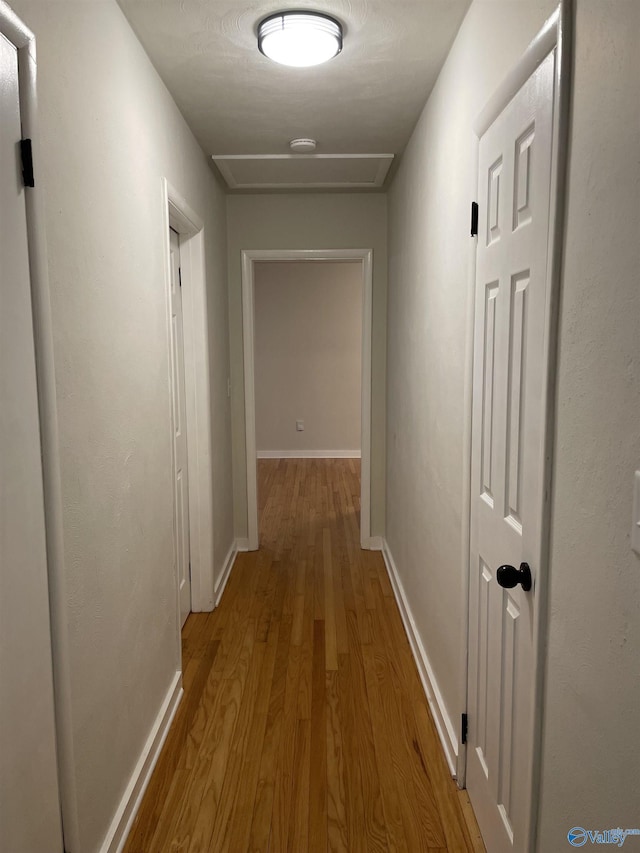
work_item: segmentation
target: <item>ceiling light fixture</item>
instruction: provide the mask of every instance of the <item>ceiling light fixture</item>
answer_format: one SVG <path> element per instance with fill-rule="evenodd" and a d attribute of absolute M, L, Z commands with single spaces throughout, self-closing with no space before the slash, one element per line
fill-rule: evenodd
<path fill-rule="evenodd" d="M 308 67 L 323 63 L 331 59 L 341 52 L 343 40 L 342 27 L 338 21 L 322 13 L 301 11 L 288 11 L 271 15 L 260 22 L 258 29 L 258 48 L 265 56 L 281 64 L 297 67 Z"/>

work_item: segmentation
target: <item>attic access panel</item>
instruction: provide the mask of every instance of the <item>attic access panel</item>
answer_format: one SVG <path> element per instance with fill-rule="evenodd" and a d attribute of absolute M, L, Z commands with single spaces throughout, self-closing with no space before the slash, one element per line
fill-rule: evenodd
<path fill-rule="evenodd" d="M 230 189 L 283 189 L 306 188 L 310 189 L 331 188 L 382 188 L 393 159 L 394 154 L 320 154 L 308 155 L 292 154 L 288 155 L 214 155 L 212 158 Z"/>

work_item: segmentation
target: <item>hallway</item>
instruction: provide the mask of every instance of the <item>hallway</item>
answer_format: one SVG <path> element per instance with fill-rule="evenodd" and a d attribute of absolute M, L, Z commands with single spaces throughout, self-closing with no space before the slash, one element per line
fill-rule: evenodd
<path fill-rule="evenodd" d="M 359 461 L 351 460 L 259 460 L 261 550 L 239 556 L 218 609 L 208 614 L 191 614 L 183 630 L 183 666 L 185 694 L 125 848 L 126 853 L 241 851 L 397 850 L 439 853 L 477 853 L 484 850 L 476 830 L 469 830 L 465 818 L 474 824 L 466 793 L 458 791 L 446 766 L 380 553 L 361 551 L 358 544 Z"/>

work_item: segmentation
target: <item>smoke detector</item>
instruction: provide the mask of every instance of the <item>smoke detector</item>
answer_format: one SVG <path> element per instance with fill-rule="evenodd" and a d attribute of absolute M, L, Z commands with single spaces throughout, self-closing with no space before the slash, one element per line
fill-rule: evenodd
<path fill-rule="evenodd" d="M 308 138 L 298 138 L 290 141 L 290 148 L 293 153 L 310 153 L 316 150 L 317 145 L 316 140 Z"/>

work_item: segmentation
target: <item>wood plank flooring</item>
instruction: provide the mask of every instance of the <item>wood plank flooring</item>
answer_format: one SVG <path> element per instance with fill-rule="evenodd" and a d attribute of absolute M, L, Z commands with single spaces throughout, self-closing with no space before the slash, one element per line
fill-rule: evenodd
<path fill-rule="evenodd" d="M 191 614 L 183 629 L 183 676 L 185 693 L 127 842 L 125 853 L 172 851 L 210 853 L 345 851 L 408 851 L 417 853 L 477 853 L 484 850 L 470 806 L 449 775 L 380 553 L 359 550 L 359 463 L 354 460 L 259 460 L 260 551 L 239 556 L 218 609 L 210 614 Z"/>

